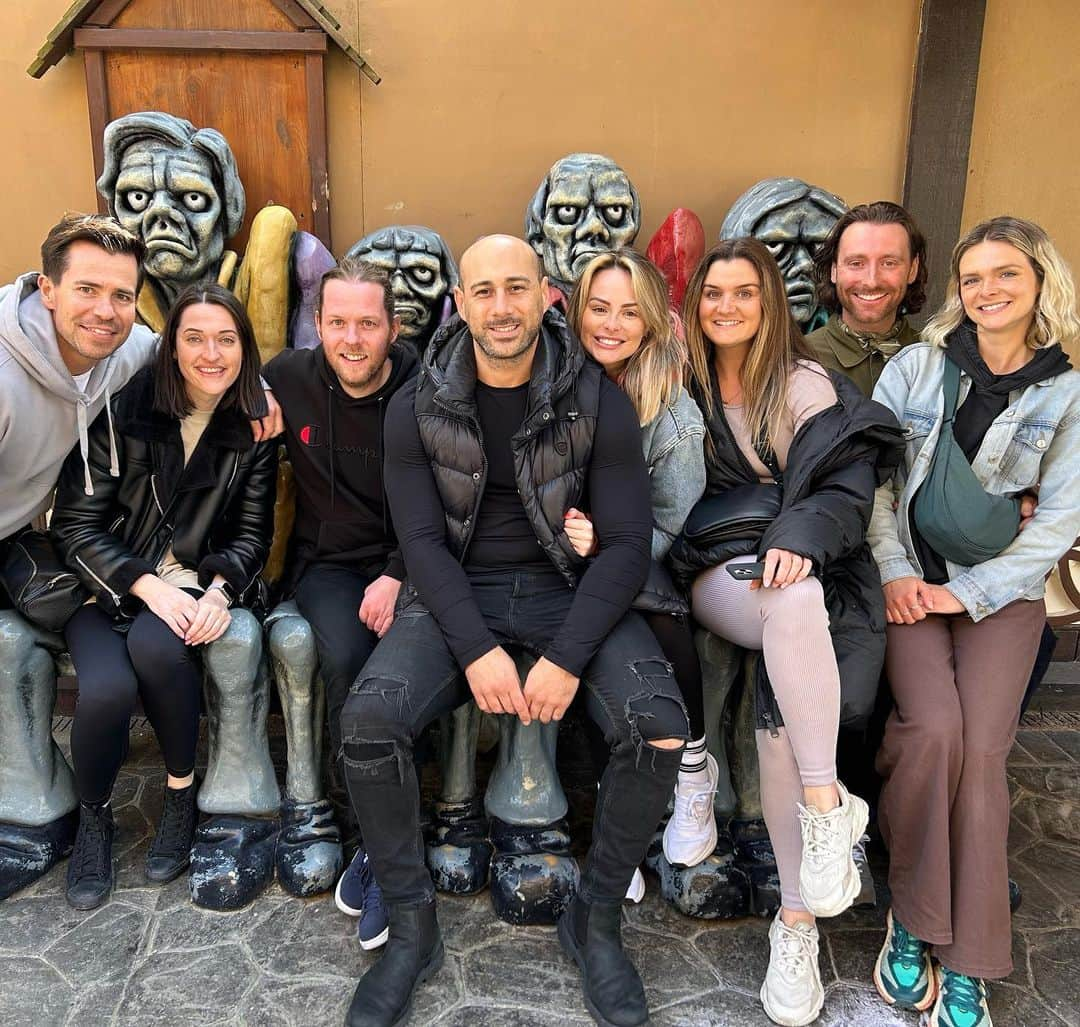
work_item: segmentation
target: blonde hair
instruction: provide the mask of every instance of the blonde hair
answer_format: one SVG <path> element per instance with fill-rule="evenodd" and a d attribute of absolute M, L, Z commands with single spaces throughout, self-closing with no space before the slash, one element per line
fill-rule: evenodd
<path fill-rule="evenodd" d="M 699 307 L 707 276 L 714 263 L 745 259 L 755 268 L 761 283 L 761 323 L 740 372 L 748 427 L 752 440 L 769 442 L 777 436 L 786 410 L 788 382 L 798 359 L 813 359 L 789 308 L 783 280 L 775 260 L 763 243 L 751 236 L 720 242 L 703 256 L 688 283 L 683 309 L 690 370 L 707 415 L 711 415 L 719 397 L 715 396 L 710 368 L 713 358 L 712 347 L 701 326 Z"/>
<path fill-rule="evenodd" d="M 1036 275 L 1040 286 L 1033 319 L 1025 341 L 1031 349 L 1041 349 L 1058 342 L 1067 350 L 1080 342 L 1080 318 L 1077 314 L 1075 289 L 1069 268 L 1043 229 L 1030 221 L 1007 216 L 1000 216 L 980 223 L 956 244 L 952 254 L 945 301 L 923 329 L 922 337 L 933 345 L 944 347 L 948 335 L 964 321 L 966 315 L 959 289 L 959 265 L 962 258 L 973 247 L 987 241 L 1008 243 L 1025 255 Z"/>
<path fill-rule="evenodd" d="M 667 283 L 652 261 L 627 248 L 621 248 L 595 256 L 585 268 L 575 285 L 568 304 L 567 319 L 574 332 L 579 336 L 594 277 L 604 271 L 618 268 L 629 276 L 639 311 L 645 327 L 642 343 L 628 361 L 618 383 L 632 401 L 641 426 L 648 424 L 675 400 L 681 387 L 686 361 L 686 347 L 677 334 L 675 316 L 669 308 Z"/>

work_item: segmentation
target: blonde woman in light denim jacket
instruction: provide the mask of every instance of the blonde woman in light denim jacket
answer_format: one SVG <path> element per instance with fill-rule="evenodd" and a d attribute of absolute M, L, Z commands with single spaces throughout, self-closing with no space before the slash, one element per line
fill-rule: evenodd
<path fill-rule="evenodd" d="M 718 769 L 714 758 L 706 752 L 701 672 L 686 603 L 663 573 L 660 588 L 656 572 L 705 487 L 704 424 L 701 412 L 682 385 L 687 354 L 669 307 L 667 285 L 661 273 L 648 259 L 627 248 L 597 255 L 584 269 L 570 297 L 567 320 L 588 352 L 631 398 L 641 424 L 643 453 L 649 473 L 653 517 L 652 548 L 654 571 L 634 606 L 643 613 L 674 670 L 688 712 L 692 737 L 685 750 L 675 793 L 675 812 L 666 827 L 662 844 L 670 862 L 695 866 L 710 855 L 718 842 L 712 799 L 717 786 Z M 575 509 L 566 520 L 566 532 L 580 555 L 587 555 L 596 545 L 589 518 Z M 639 901 L 645 884 L 637 874 L 627 896 Z"/>
<path fill-rule="evenodd" d="M 933 1027 L 990 1027 L 985 979 L 1006 977 L 1012 970 L 1006 848 L 1010 806 L 1005 766 L 1045 619 L 1044 579 L 1080 532 L 1080 374 L 1071 369 L 1062 349 L 1080 340 L 1074 287 L 1067 268 L 1041 227 L 1003 216 L 977 226 L 954 250 L 946 303 L 923 331 L 924 343 L 909 346 L 887 363 L 873 395 L 899 418 L 908 438 L 904 465 L 877 493 L 869 539 L 883 582 L 888 616 L 886 669 L 896 702 L 877 761 L 884 779 L 879 818 L 891 858 L 887 935 L 874 969 L 875 984 L 887 1003 L 930 1011 Z M 912 501 L 928 476 L 942 428 L 943 376 L 947 359 L 961 367 L 959 401 L 952 431 L 985 491 L 1014 498 L 1037 488 L 1038 506 L 1011 543 L 997 555 L 974 566 L 961 566 L 940 556 L 916 529 Z"/>

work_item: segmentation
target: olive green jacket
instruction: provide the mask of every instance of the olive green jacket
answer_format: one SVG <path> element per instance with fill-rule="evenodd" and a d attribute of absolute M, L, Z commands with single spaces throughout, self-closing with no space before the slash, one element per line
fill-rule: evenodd
<path fill-rule="evenodd" d="M 847 375 L 867 397 L 871 395 L 888 357 L 874 346 L 875 336 L 867 335 L 868 343 L 864 345 L 859 338 L 845 329 L 837 314 L 832 314 L 825 325 L 807 335 L 806 339 L 816 359 L 825 367 Z M 906 319 L 902 317 L 899 334 L 890 341 L 904 347 L 919 340 L 919 335 Z"/>

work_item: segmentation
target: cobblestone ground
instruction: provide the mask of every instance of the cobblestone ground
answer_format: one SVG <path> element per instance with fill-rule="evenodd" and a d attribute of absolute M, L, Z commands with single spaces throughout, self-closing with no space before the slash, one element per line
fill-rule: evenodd
<path fill-rule="evenodd" d="M 160 808 L 163 779 L 155 740 L 143 724 L 133 731 L 131 756 L 116 789 L 118 884 L 110 902 L 92 914 L 72 911 L 62 898 L 64 864 L 26 891 L 0 904 L 0 1022 L 6 1027 L 61 1025 L 298 1025 L 341 1025 L 355 981 L 374 958 L 356 944 L 353 922 L 337 912 L 329 896 L 305 901 L 288 897 L 277 885 L 240 913 L 215 914 L 190 905 L 185 878 L 164 887 L 148 887 L 142 876 L 143 858 Z M 1080 1024 L 1080 712 L 1080 702 L 1027 714 L 1009 765 L 1014 807 L 1009 849 L 1012 876 L 1023 886 L 1023 903 L 1014 920 L 1015 973 L 992 990 L 992 1012 L 999 1027 Z M 443 897 L 439 908 L 448 954 L 443 970 L 418 994 L 412 1024 L 446 1027 L 518 1027 L 588 1025 L 575 973 L 550 928 L 514 928 L 496 919 L 484 893 L 470 898 Z M 756 999 L 768 950 L 766 921 L 703 922 L 687 919 L 661 902 L 652 878 L 643 904 L 625 909 L 625 942 L 642 972 L 656 1027 L 715 1027 L 769 1024 Z M 878 861 L 879 909 L 853 910 L 824 924 L 821 963 L 827 998 L 820 1025 L 914 1025 L 918 1017 L 891 1011 L 876 997 L 869 975 L 882 936 L 884 885 Z"/>

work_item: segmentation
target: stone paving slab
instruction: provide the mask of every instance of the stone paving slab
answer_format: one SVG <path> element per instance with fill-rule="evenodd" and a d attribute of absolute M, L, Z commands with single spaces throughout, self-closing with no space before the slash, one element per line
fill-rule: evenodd
<path fill-rule="evenodd" d="M 355 981 L 377 956 L 359 950 L 354 922 L 338 913 L 329 895 L 300 901 L 274 885 L 252 905 L 231 915 L 209 912 L 190 905 L 186 879 L 153 887 L 142 878 L 142 863 L 160 807 L 164 780 L 156 743 L 144 724 L 132 733 L 131 756 L 116 789 L 118 885 L 109 903 L 92 913 L 76 913 L 63 901 L 64 864 L 21 893 L 0 904 L 0 1026 L 5 1027 L 204 1027 L 317 1027 L 342 1024 Z M 1060 729 L 1060 720 L 1027 718 L 1011 757 L 1009 772 L 1013 809 L 1010 843 L 1010 870 L 1025 890 L 1023 904 L 1014 919 L 1015 972 L 992 989 L 992 1010 L 998 1027 L 1080 1026 L 1080 732 Z M 585 1027 L 592 1023 L 582 1005 L 577 974 L 562 953 L 552 928 L 513 928 L 494 917 L 487 894 L 467 898 L 441 897 L 439 910 L 448 952 L 444 968 L 417 996 L 412 1024 L 445 1027 Z M 655 879 L 642 905 L 625 907 L 624 941 L 642 972 L 656 1027 L 769 1027 L 757 997 L 768 953 L 767 921 L 748 919 L 720 923 L 690 920 L 661 902 Z M 852 910 L 822 925 L 821 967 L 827 995 L 821 1027 L 915 1027 L 919 1018 L 884 1007 L 870 983 L 870 972 L 883 932 L 884 904 L 878 910 Z M 887 896 L 880 853 L 871 860 L 882 898 Z"/>

